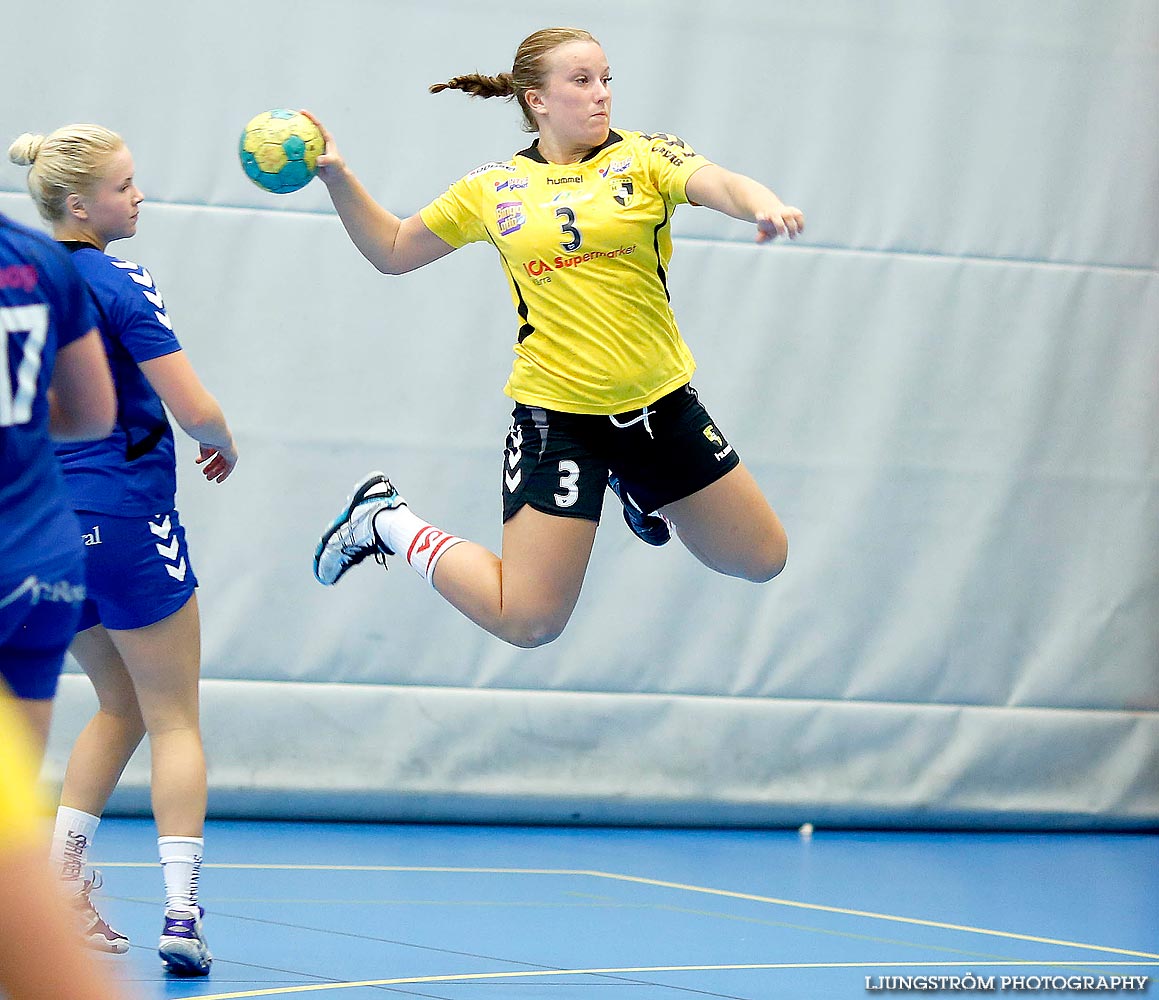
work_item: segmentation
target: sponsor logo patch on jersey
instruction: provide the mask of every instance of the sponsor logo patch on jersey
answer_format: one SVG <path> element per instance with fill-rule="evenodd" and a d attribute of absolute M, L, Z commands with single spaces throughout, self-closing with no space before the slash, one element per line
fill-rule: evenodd
<path fill-rule="evenodd" d="M 33 290 L 38 284 L 38 274 L 36 268 L 30 265 L 12 265 L 0 268 L 0 288 L 11 288 L 29 292 Z"/>
<path fill-rule="evenodd" d="M 682 166 L 686 157 L 696 156 L 695 151 L 690 147 L 678 136 L 668 133 L 655 133 L 642 136 L 651 143 L 651 150 L 668 160 L 676 167 Z"/>
<path fill-rule="evenodd" d="M 522 201 L 509 201 L 496 204 L 497 225 L 501 236 L 508 236 L 522 228 L 527 220 Z"/>
<path fill-rule="evenodd" d="M 494 188 L 496 192 L 507 190 L 523 189 L 528 187 L 529 183 L 529 178 L 523 177 L 515 177 L 501 180 L 494 181 Z"/>
<path fill-rule="evenodd" d="M 632 162 L 632 158 L 628 157 L 620 160 L 613 161 L 607 166 L 598 170 L 600 178 L 604 178 L 625 172 L 630 169 Z"/>
<path fill-rule="evenodd" d="M 517 170 L 513 164 L 496 161 L 491 161 L 476 168 L 466 175 L 467 180 L 471 179 L 493 170 L 502 170 L 513 173 Z"/>

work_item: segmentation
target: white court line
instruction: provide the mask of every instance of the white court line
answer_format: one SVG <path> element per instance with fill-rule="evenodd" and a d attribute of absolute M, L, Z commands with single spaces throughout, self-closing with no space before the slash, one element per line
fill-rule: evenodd
<path fill-rule="evenodd" d="M 1082 968 L 1159 967 L 1159 954 L 1093 944 L 812 903 L 595 870 L 477 867 L 290 864 L 242 864 L 214 863 L 202 867 L 227 870 L 369 872 L 525 875 L 585 877 L 623 882 L 780 906 L 1002 938 L 1149 959 L 1145 962 L 1028 960 L 949 962 L 765 963 L 754 964 L 514 971 L 399 978 L 332 983 L 318 983 L 198 996 L 195 1000 L 242 1000 L 254 997 L 287 996 L 291 994 L 400 985 L 592 975 L 634 975 L 664 972 L 920 968 Z M 100 862 L 101 868 L 153 868 L 156 862 Z"/>
<path fill-rule="evenodd" d="M 1148 959 L 1159 960 L 1159 954 L 1114 947 L 929 920 L 791 900 L 615 873 L 587 870 L 474 867 L 281 864 L 219 864 L 203 865 L 207 869 L 290 871 L 335 871 L 474 874 L 510 874 L 590 877 L 763 903 L 780 906 L 1002 938 Z M 100 868 L 115 868 L 154 867 L 156 862 L 100 862 Z"/>

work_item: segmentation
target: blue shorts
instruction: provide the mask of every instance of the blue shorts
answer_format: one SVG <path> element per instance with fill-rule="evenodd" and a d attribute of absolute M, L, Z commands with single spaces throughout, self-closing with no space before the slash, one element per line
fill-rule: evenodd
<path fill-rule="evenodd" d="M 142 628 L 160 621 L 179 610 L 186 604 L 198 585 L 189 559 L 185 533 L 176 510 L 152 516 L 124 517 L 78 510 L 85 546 L 88 597 L 83 606 L 78 632 L 99 624 L 116 631 Z"/>
<path fill-rule="evenodd" d="M 0 580 L 0 674 L 18 698 L 37 700 L 54 698 L 65 654 L 75 633 L 85 593 L 83 558 L 76 552 L 44 565 L 20 579 Z"/>

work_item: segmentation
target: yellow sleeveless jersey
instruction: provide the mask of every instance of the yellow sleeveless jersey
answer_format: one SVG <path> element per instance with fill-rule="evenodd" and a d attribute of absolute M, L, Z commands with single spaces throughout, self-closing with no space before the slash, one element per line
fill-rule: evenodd
<path fill-rule="evenodd" d="M 0 773 L 3 777 L 0 781 L 0 852 L 27 846 L 43 838 L 41 802 L 38 796 L 36 766 L 28 749 L 26 724 L 19 707 L 5 690 L 0 690 Z"/>
<path fill-rule="evenodd" d="M 696 364 L 677 327 L 667 293 L 667 270 L 672 251 L 671 222 L 675 206 L 686 202 L 685 185 L 692 173 L 709 162 L 673 135 L 612 130 L 606 142 L 577 164 L 548 164 L 534 144 L 505 162 L 487 163 L 465 176 L 419 213 L 431 232 L 455 247 L 489 239 L 499 251 L 520 323 L 513 368 L 504 391 L 520 403 L 573 413 L 612 414 L 645 406 L 689 381 Z"/>

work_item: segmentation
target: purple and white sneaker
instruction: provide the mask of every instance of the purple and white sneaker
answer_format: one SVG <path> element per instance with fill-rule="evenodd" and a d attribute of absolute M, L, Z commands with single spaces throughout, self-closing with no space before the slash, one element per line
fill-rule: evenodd
<path fill-rule="evenodd" d="M 202 928 L 203 909 L 199 906 L 194 910 L 169 908 L 165 912 L 165 920 L 158 951 L 167 971 L 177 976 L 207 976 L 211 970 L 212 958 Z"/>

